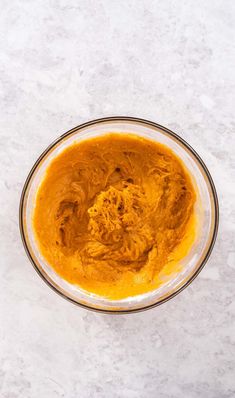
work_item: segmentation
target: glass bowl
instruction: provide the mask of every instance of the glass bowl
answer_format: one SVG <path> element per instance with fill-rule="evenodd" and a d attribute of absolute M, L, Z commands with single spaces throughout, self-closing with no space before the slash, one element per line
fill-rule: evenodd
<path fill-rule="evenodd" d="M 74 128 L 61 136 L 44 151 L 32 168 L 23 187 L 20 203 L 20 230 L 25 250 L 35 269 L 45 282 L 56 292 L 73 303 L 92 310 L 117 314 L 135 312 L 159 305 L 174 297 L 192 282 L 202 269 L 209 257 L 215 242 L 218 226 L 218 200 L 213 181 L 204 163 L 195 151 L 181 138 L 173 132 L 158 124 L 143 119 L 128 117 L 109 117 L 88 122 Z M 33 231 L 32 218 L 37 190 L 49 164 L 58 154 L 73 143 L 110 132 L 127 133 L 132 133 L 166 145 L 181 159 L 191 175 L 197 194 L 197 200 L 195 206 L 197 221 L 196 239 L 188 254 L 180 261 L 181 271 L 171 275 L 169 279 L 156 289 L 147 293 L 119 300 L 112 300 L 92 294 L 62 279 L 45 260 L 40 253 Z"/>

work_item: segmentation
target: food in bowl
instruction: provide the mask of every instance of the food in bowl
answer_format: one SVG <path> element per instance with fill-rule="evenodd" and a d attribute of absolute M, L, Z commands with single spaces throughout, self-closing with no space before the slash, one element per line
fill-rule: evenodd
<path fill-rule="evenodd" d="M 197 195 L 190 174 L 178 156 L 167 146 L 149 139 L 132 134 L 109 133 L 72 144 L 58 154 L 49 164 L 37 192 L 33 218 L 33 226 L 36 239 L 43 257 L 63 279 L 90 293 L 116 300 L 152 291 L 162 284 L 169 274 L 180 271 L 180 260 L 188 253 L 195 239 L 196 219 L 194 208 Z"/>

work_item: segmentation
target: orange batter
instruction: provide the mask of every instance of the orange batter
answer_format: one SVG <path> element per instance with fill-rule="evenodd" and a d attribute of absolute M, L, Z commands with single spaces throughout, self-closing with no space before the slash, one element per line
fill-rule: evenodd
<path fill-rule="evenodd" d="M 100 137 L 82 141 L 72 145 L 61 153 L 52 161 L 38 190 L 34 215 L 34 228 L 41 253 L 58 274 L 71 283 L 78 285 L 85 290 L 99 295 L 115 299 L 131 296 L 153 290 L 162 282 L 163 276 L 169 274 L 189 249 L 194 239 L 194 206 L 196 195 L 190 178 L 182 163 L 170 149 L 152 141 L 129 134 L 110 133 Z"/>

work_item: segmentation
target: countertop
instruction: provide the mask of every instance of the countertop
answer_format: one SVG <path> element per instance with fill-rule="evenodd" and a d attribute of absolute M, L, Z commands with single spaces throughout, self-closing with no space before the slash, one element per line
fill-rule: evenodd
<path fill-rule="evenodd" d="M 235 100 L 235 47 L 234 42 L 235 2 L 219 0 L 195 1 L 64 0 L 12 1 L 2 0 L 0 18 L 0 162 L 1 166 L 0 245 L 0 398 L 7 398 L 91 398 L 231 398 L 235 396 L 235 245 L 234 241 L 235 225 L 235 132 L 234 104 Z M 220 226 L 217 242 L 208 263 L 195 281 L 177 297 L 157 308 L 142 313 L 118 316 L 96 314 L 79 308 L 64 300 L 47 287 L 31 266 L 22 246 L 18 225 L 18 208 L 22 186 L 33 163 L 40 154 L 55 138 L 76 125 L 95 118 L 113 115 L 124 115 L 141 117 L 157 122 L 170 128 L 187 140 L 205 161 L 214 179 L 220 202 Z"/>

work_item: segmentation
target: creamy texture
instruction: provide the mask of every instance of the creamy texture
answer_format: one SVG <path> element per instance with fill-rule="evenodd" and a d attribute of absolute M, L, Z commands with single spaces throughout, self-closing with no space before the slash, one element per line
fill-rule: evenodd
<path fill-rule="evenodd" d="M 190 178 L 182 163 L 174 153 L 165 146 L 137 136 L 112 133 L 71 145 L 52 161 L 38 190 L 34 215 L 34 228 L 41 252 L 57 273 L 70 282 L 78 285 L 89 292 L 115 299 L 121 298 L 150 291 L 158 286 L 166 275 L 177 269 L 179 263 L 191 246 L 194 236 L 194 206 L 196 195 Z"/>

